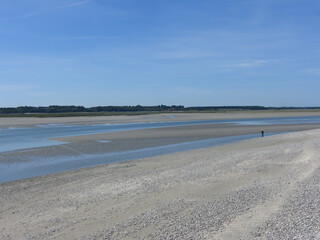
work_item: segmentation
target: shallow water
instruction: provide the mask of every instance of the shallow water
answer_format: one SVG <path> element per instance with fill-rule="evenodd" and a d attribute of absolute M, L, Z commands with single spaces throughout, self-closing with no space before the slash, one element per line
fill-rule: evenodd
<path fill-rule="evenodd" d="M 241 125 L 264 125 L 287 124 L 297 124 L 320 123 L 320 116 L 312 116 L 310 117 L 270 118 L 254 119 L 221 120 L 195 121 L 184 121 L 162 122 L 140 123 L 114 124 L 86 125 L 72 126 L 68 125 L 56 124 L 40 125 L 36 127 L 28 128 L 0 129 L 0 152 L 12 151 L 22 149 L 50 146 L 64 144 L 63 142 L 50 141 L 49 139 L 72 136 L 102 133 L 122 131 L 145 129 L 167 127 L 208 124 L 218 124 L 225 123 Z"/>
<path fill-rule="evenodd" d="M 226 137 L 194 141 L 155 147 L 121 152 L 110 152 L 102 154 L 83 154 L 76 156 L 61 156 L 46 158 L 42 157 L 38 158 L 33 157 L 32 161 L 28 161 L 21 163 L 0 163 L 0 182 L 6 182 L 20 179 L 48 174 L 70 170 L 106 164 L 150 157 L 172 153 L 181 152 L 198 149 L 221 145 L 238 141 L 256 138 L 261 136 L 258 134 L 248 134 L 250 135 L 245 135 Z M 267 136 L 275 135 L 280 133 L 269 133 Z"/>
<path fill-rule="evenodd" d="M 163 122 L 141 123 L 115 124 L 85 125 L 74 126 L 58 124 L 40 125 L 36 127 L 28 128 L 0 129 L 0 152 L 16 151 L 23 152 L 31 148 L 66 144 L 62 142 L 51 141 L 47 139 L 72 136 L 111 132 L 156 128 L 208 124 L 219 124 L 223 123 L 241 125 L 264 125 L 287 124 L 301 124 L 320 123 L 320 115 L 313 117 L 270 118 L 258 119 L 217 120 L 205 121 Z M 103 154 L 81 154 L 74 156 L 65 156 L 47 157 L 43 156 L 39 157 L 23 155 L 26 161 L 10 163 L 0 163 L 0 182 L 6 182 L 24 178 L 43 175 L 52 173 L 98 165 L 149 157 L 165 154 L 209 147 L 253 138 L 260 137 L 259 134 L 246 135 L 218 138 L 188 142 L 157 147 L 139 149 L 130 151 L 116 152 L 110 152 Z M 97 140 L 98 142 L 107 143 L 107 140 Z"/>

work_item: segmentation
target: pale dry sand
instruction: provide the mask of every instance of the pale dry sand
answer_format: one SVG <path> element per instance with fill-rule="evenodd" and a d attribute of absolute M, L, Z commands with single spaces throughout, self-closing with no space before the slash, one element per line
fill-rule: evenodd
<path fill-rule="evenodd" d="M 25 127 L 38 125 L 43 124 L 87 124 L 122 123 L 145 122 L 181 121 L 211 120 L 224 119 L 254 118 L 277 117 L 285 117 L 308 116 L 320 116 L 320 111 L 318 110 L 309 111 L 307 110 L 299 111 L 243 111 L 212 113 L 183 113 L 161 114 L 144 115 L 128 116 L 102 116 L 74 117 L 59 117 L 37 118 L 30 117 L 6 118 L 0 118 L 0 128 L 15 127 Z"/>
<path fill-rule="evenodd" d="M 320 129 L 254 139 L 216 147 L 96 167 L 0 184 L 0 239 L 6 239 L 320 239 Z"/>

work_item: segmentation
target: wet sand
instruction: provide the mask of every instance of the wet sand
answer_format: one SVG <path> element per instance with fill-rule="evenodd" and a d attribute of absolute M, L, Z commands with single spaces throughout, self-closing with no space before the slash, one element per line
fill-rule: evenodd
<path fill-rule="evenodd" d="M 215 147 L 95 167 L 38 177 L 0 184 L 0 239 L 6 239 L 295 239 L 316 239 L 320 237 L 320 129 L 254 139 Z M 115 148 L 124 145 L 131 149 L 153 145 L 163 144 L 172 139 L 179 142 L 183 139 L 208 138 L 236 133 L 243 134 L 260 131 L 261 126 L 253 126 L 199 125 L 195 126 L 142 130 L 65 138 L 56 140 L 70 141 L 69 147 L 88 152 L 100 152 L 98 145 L 97 140 L 111 140 Z M 318 128 L 317 123 L 307 125 L 284 125 L 264 126 L 264 131 L 286 131 Z M 45 150 L 51 154 L 55 153 L 53 147 Z M 85 148 L 91 142 L 93 146 Z"/>
<path fill-rule="evenodd" d="M 103 154 L 115 152 L 121 152 L 169 145 L 208 139 L 226 137 L 238 135 L 256 134 L 257 138 L 261 136 L 261 129 L 263 129 L 267 137 L 269 133 L 278 132 L 285 132 L 300 131 L 320 128 L 320 124 L 303 124 L 279 125 L 257 126 L 246 126 L 227 124 L 205 124 L 201 125 L 197 125 L 159 128 L 138 130 L 114 132 L 76 136 L 51 139 L 51 140 L 65 143 L 66 144 L 46 147 L 33 148 L 24 150 L 11 151 L 0 153 L 0 163 L 15 163 L 32 161 L 35 159 L 42 159 L 47 162 L 46 158 L 60 158 L 64 156 L 75 156 L 95 154 Z"/>
<path fill-rule="evenodd" d="M 78 136 L 59 138 L 50 140 L 66 142 L 70 142 L 69 146 L 81 150 L 86 153 L 92 153 L 108 151 L 126 151 L 149 147 L 153 147 L 184 142 L 194 141 L 206 139 L 225 137 L 238 135 L 255 134 L 260 137 L 262 128 L 266 135 L 275 132 L 281 132 L 300 131 L 320 128 L 320 124 L 304 124 L 280 125 L 258 126 L 243 126 L 228 124 L 202 124 L 204 125 L 181 126 L 139 130 L 131 131 L 116 132 L 97 134 Z M 98 141 L 109 141 L 104 144 L 99 143 Z"/>

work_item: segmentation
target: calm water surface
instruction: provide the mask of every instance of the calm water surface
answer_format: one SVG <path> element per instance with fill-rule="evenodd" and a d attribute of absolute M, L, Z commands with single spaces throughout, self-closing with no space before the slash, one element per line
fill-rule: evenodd
<path fill-rule="evenodd" d="M 53 138 L 101 133 L 132 130 L 156 128 L 181 126 L 205 124 L 219 124 L 224 123 L 246 125 L 263 125 L 320 123 L 320 116 L 315 116 L 311 117 L 272 118 L 256 119 L 219 120 L 203 121 L 160 122 L 152 123 L 139 123 L 117 124 L 85 125 L 74 126 L 54 124 L 46 125 L 40 125 L 36 127 L 28 128 L 0 129 L 0 153 L 37 147 L 42 147 L 63 144 L 63 142 L 58 142 L 47 140 Z M 175 144 L 164 146 L 134 150 L 123 152 L 111 152 L 103 154 L 84 154 L 77 156 L 58 156 L 54 158 L 34 157 L 25 162 L 5 163 L 0 163 L 0 182 L 6 182 L 19 179 L 75 169 L 103 164 L 130 160 L 160 155 L 165 154 L 203 148 L 259 137 L 258 133 L 257 134 L 246 135 L 218 138 Z"/>

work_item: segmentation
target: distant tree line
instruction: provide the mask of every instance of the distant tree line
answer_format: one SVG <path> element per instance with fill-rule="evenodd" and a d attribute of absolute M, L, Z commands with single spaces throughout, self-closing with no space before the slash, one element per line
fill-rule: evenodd
<path fill-rule="evenodd" d="M 223 110 L 267 110 L 268 108 L 261 106 L 201 106 L 197 107 L 190 107 L 186 108 L 187 110 L 202 111 L 206 111 Z"/>
<path fill-rule="evenodd" d="M 189 107 L 185 107 L 181 105 L 175 105 L 169 106 L 165 105 L 149 106 L 143 106 L 139 105 L 133 106 L 101 106 L 91 107 L 87 108 L 82 106 L 76 106 L 72 105 L 68 106 L 50 105 L 52 106 L 38 107 L 27 106 L 13 107 L 6 107 L 0 108 L 0 114 L 14 114 L 37 113 L 77 113 L 86 112 L 90 113 L 101 112 L 154 112 L 179 111 L 207 111 L 230 110 L 261 110 L 276 109 L 280 110 L 291 109 L 320 109 L 320 107 L 284 107 L 278 108 L 274 107 L 254 106 L 207 106 Z"/>
<path fill-rule="evenodd" d="M 12 108 L 0 108 L 0 114 L 13 114 L 36 113 L 60 113 L 91 112 L 127 112 L 150 111 L 182 111 L 185 109 L 184 106 L 179 105 L 179 106 L 174 105 L 170 106 L 163 105 L 153 106 L 143 106 L 139 105 L 133 106 L 101 106 L 91 107 L 87 108 L 82 106 L 64 106 L 52 105 L 47 107 L 39 107 L 23 106 Z"/>

